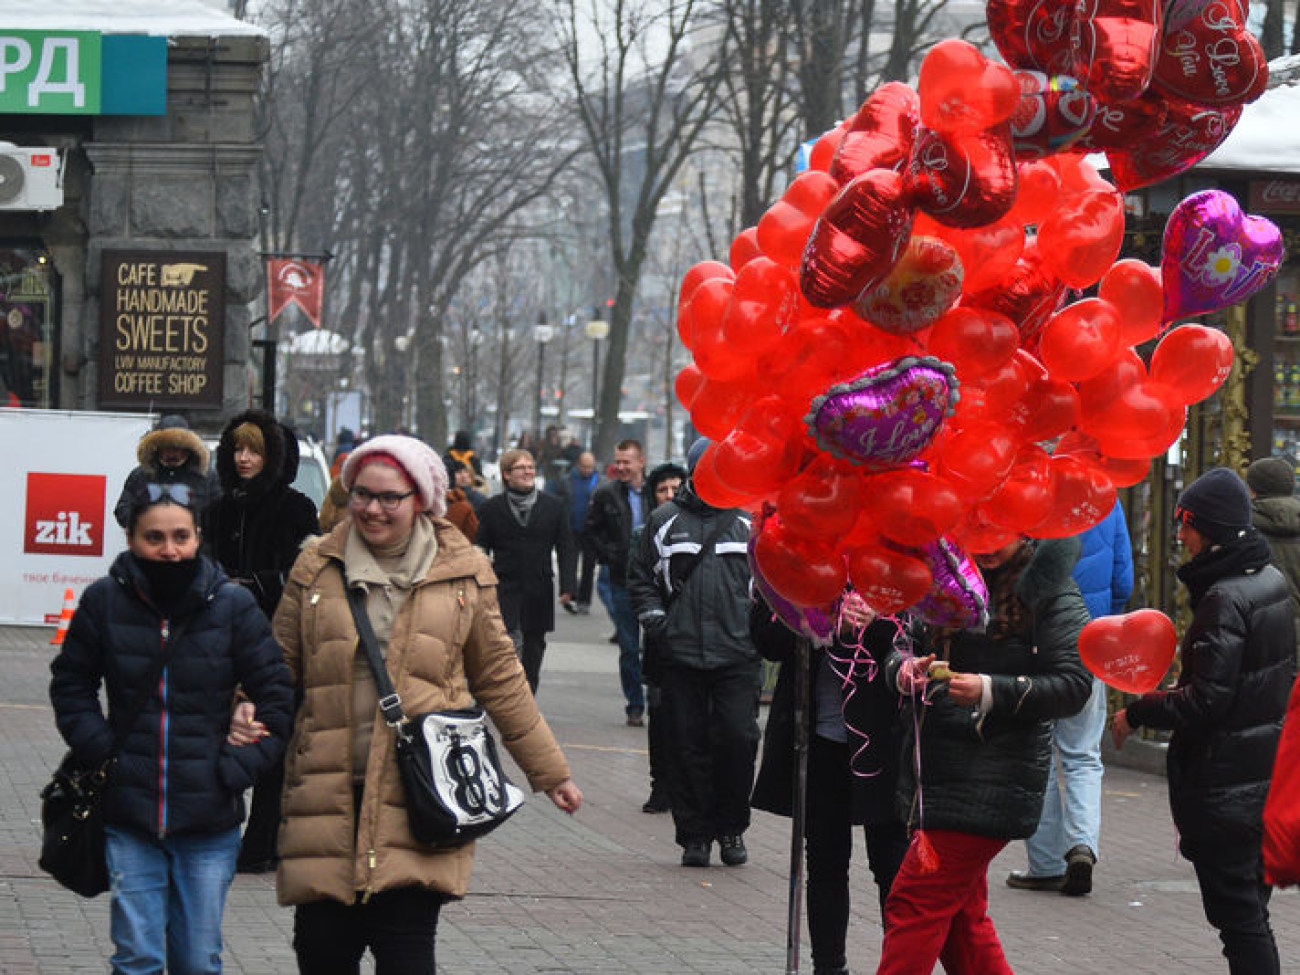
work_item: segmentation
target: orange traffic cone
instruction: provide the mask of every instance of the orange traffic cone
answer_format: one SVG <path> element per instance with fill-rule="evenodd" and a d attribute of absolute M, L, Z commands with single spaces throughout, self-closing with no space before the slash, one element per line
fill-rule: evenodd
<path fill-rule="evenodd" d="M 65 591 L 64 601 L 56 632 L 49 644 L 60 647 L 64 642 L 74 611 L 74 590 L 68 587 Z"/>

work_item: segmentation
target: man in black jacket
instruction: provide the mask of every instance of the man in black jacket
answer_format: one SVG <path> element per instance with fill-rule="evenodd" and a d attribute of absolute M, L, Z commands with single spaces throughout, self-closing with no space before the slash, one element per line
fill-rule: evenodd
<path fill-rule="evenodd" d="M 536 489 L 536 466 L 532 456 L 527 450 L 513 449 L 503 453 L 500 465 L 506 491 L 488 500 L 480 510 L 476 544 L 493 556 L 493 564 L 499 582 L 498 593 L 503 620 L 515 643 L 530 687 L 536 694 L 548 632 L 554 629 L 554 576 L 552 566 L 552 550 L 557 554 L 560 574 L 560 602 L 568 605 L 575 589 L 575 549 L 566 508 L 555 496 Z"/>
<path fill-rule="evenodd" d="M 608 593 L 607 607 L 615 625 L 620 654 L 619 660 L 620 680 L 626 703 L 625 709 L 627 724 L 639 727 L 644 724 L 645 700 L 640 667 L 640 632 L 627 588 L 627 564 L 632 532 L 643 525 L 647 514 L 641 495 L 644 473 L 644 459 L 641 443 L 629 438 L 616 445 L 614 463 L 615 478 L 600 485 L 593 493 L 588 507 L 584 531 L 587 543 L 595 550 L 600 568 L 600 590 Z"/>
<path fill-rule="evenodd" d="M 1117 749 L 1134 728 L 1144 726 L 1173 731 L 1167 756 L 1170 805 L 1182 853 L 1194 865 L 1207 918 L 1218 930 L 1232 975 L 1277 975 L 1282 970 L 1267 911 L 1271 888 L 1263 881 L 1262 816 L 1289 691 L 1295 677 L 1293 612 L 1285 579 L 1271 564 L 1268 544 L 1251 524 L 1251 505 L 1246 486 L 1233 471 L 1220 467 L 1206 472 L 1182 493 L 1176 513 L 1179 539 L 1192 557 L 1177 570 L 1188 590 L 1194 615 L 1181 645 L 1182 669 L 1174 689 L 1149 693 L 1116 714 L 1111 732 Z"/>
<path fill-rule="evenodd" d="M 734 867 L 748 860 L 742 836 L 750 823 L 749 799 L 758 744 L 759 657 L 749 637 L 749 516 L 737 509 L 716 509 L 699 498 L 688 479 L 673 500 L 657 508 L 649 518 L 629 567 L 628 587 L 651 654 L 659 661 L 659 680 L 674 765 L 669 784 L 676 836 L 684 866 L 708 867 L 712 842 L 719 840 L 722 863 Z M 697 440 L 688 457 L 691 470 L 709 442 Z"/>

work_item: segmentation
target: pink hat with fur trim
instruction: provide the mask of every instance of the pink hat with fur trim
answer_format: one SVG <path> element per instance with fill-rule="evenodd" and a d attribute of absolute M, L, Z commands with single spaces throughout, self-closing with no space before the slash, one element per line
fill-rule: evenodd
<path fill-rule="evenodd" d="M 368 459 L 375 460 L 382 456 L 392 459 L 401 468 L 416 490 L 419 501 L 418 510 L 427 511 L 435 517 L 443 517 L 446 512 L 446 495 L 448 488 L 448 476 L 442 460 L 434 450 L 417 438 L 401 435 L 383 435 L 368 439 L 349 453 L 340 473 L 340 480 L 344 490 L 350 490 L 358 474 Z"/>

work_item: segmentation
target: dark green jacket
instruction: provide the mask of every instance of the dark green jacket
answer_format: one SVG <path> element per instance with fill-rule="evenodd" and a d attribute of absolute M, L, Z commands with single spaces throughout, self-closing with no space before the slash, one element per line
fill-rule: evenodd
<path fill-rule="evenodd" d="M 1272 564 L 1280 570 L 1286 579 L 1292 605 L 1296 613 L 1296 625 L 1297 647 L 1300 647 L 1300 498 L 1279 496 L 1256 498 L 1252 503 L 1252 522 L 1269 543 Z"/>

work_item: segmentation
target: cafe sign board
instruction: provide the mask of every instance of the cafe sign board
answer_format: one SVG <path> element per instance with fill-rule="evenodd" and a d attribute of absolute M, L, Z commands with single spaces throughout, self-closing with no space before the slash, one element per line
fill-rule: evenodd
<path fill-rule="evenodd" d="M 100 315 L 99 402 L 101 407 L 187 408 L 221 406 L 224 359 L 225 253 L 219 252 L 132 251 L 103 251 Z"/>

